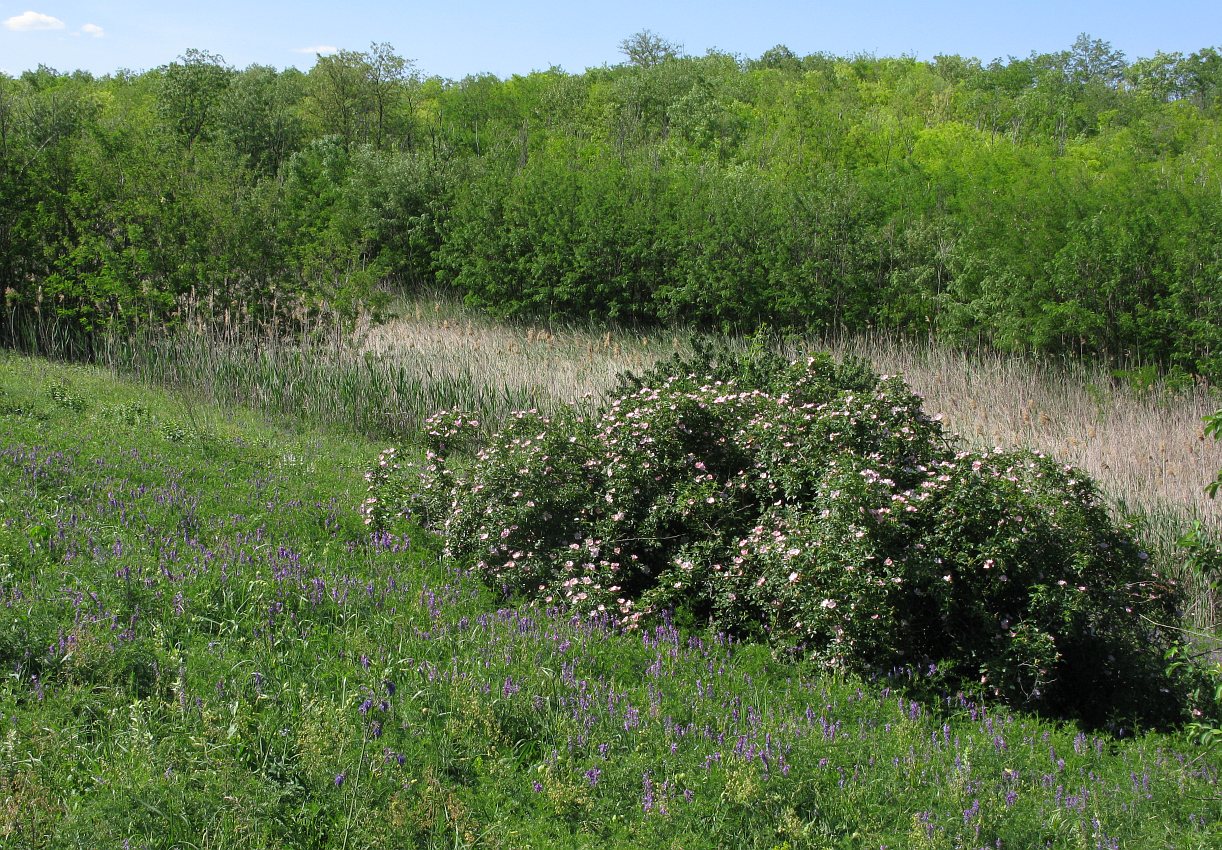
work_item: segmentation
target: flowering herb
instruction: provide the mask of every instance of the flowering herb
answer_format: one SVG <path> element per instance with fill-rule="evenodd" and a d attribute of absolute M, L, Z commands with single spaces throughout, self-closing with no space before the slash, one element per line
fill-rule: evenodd
<path fill-rule="evenodd" d="M 390 517 L 414 512 L 442 531 L 451 560 L 473 566 L 494 590 L 593 616 L 608 613 L 629 630 L 668 609 L 681 618 L 775 644 L 833 667 L 868 672 L 933 661 L 959 683 L 1027 707 L 1102 722 L 1109 717 L 1167 719 L 1179 710 L 1152 696 L 1167 686 L 1160 657 L 1167 641 L 1148 623 L 1169 621 L 1176 598 L 1173 586 L 1158 579 L 1130 536 L 1111 522 L 1091 482 L 1080 471 L 1033 452 L 959 451 L 902 381 L 820 355 L 793 362 L 755 351 L 701 361 L 677 359 L 622 385 L 597 414 L 520 412 L 472 454 L 475 428 L 465 414 L 444 411 L 429 419 L 425 461 L 401 466 L 387 454 L 371 474 L 369 521 L 378 528 Z"/>

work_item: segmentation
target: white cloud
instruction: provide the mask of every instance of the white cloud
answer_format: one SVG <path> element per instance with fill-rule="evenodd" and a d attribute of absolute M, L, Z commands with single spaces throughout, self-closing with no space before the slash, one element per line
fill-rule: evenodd
<path fill-rule="evenodd" d="M 80 28 L 82 32 L 95 38 L 102 38 L 105 34 L 103 27 L 92 23 L 87 23 Z"/>
<path fill-rule="evenodd" d="M 32 11 L 27 11 L 19 15 L 8 18 L 4 22 L 5 28 L 15 31 L 56 30 L 65 28 L 65 23 L 58 18 Z"/>
<path fill-rule="evenodd" d="M 305 54 L 332 54 L 338 52 L 338 48 L 330 45 L 317 45 L 307 47 L 297 48 L 294 52 Z"/>

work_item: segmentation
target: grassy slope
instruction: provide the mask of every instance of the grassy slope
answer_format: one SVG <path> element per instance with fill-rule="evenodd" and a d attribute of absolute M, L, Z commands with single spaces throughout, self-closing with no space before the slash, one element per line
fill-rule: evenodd
<path fill-rule="evenodd" d="M 1222 838 L 1217 756 L 1183 749 L 1176 738 L 1154 735 L 1113 742 L 952 698 L 918 701 L 898 691 L 777 664 L 760 650 L 660 627 L 646 634 L 619 635 L 600 622 L 572 622 L 554 611 L 500 610 L 485 591 L 439 565 L 431 542 L 407 528 L 404 538 L 369 540 L 355 513 L 364 489 L 359 473 L 379 447 L 338 433 L 286 432 L 236 410 L 224 411 L 118 381 L 101 372 L 0 355 L 0 705 L 0 844 L 27 847 L 252 847 L 479 846 L 878 847 L 1040 846 L 1213 847 Z"/>

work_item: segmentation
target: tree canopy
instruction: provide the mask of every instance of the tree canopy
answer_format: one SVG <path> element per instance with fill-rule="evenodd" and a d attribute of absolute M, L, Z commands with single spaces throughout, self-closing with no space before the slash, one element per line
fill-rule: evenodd
<path fill-rule="evenodd" d="M 878 328 L 1006 349 L 1146 362 L 1218 379 L 1222 374 L 1222 169 L 1219 113 L 1222 59 L 1217 47 L 1130 60 L 1108 43 L 1084 34 L 1064 51 L 984 62 L 970 57 L 801 56 L 780 44 L 753 60 L 714 51 L 697 56 L 645 29 L 623 40 L 624 63 L 573 74 L 555 68 L 522 76 L 427 77 L 388 43 L 319 57 L 308 73 L 257 66 L 237 70 L 206 50 L 191 50 L 161 69 L 96 77 L 44 68 L 0 80 L 0 275 L 7 337 L 19 323 L 53 315 L 87 329 L 132 321 L 171 322 L 188 299 L 272 322 L 290 300 L 355 308 L 377 287 L 448 287 L 499 316 L 568 317 L 745 328 L 761 323 L 836 333 Z"/>

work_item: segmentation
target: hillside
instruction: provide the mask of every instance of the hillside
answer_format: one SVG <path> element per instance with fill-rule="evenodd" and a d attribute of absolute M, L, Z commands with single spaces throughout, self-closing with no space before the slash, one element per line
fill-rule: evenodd
<path fill-rule="evenodd" d="M 30 848 L 128 843 L 130 847 L 562 846 L 817 847 L 821 846 L 1039 846 L 1214 847 L 1221 816 L 1216 755 L 1188 747 L 1180 736 L 1149 733 L 1118 738 L 1055 725 L 951 692 L 925 670 L 903 670 L 890 680 L 866 681 L 772 658 L 765 650 L 663 622 L 625 634 L 604 619 L 576 619 L 555 609 L 506 607 L 472 578 L 439 562 L 431 536 L 411 526 L 394 536 L 368 534 L 356 511 L 379 446 L 333 431 L 278 427 L 251 414 L 128 383 L 101 371 L 6 355 L 0 361 L 0 556 L 5 605 L 0 611 L 0 653 L 10 674 L 1 682 L 0 836 Z"/>

